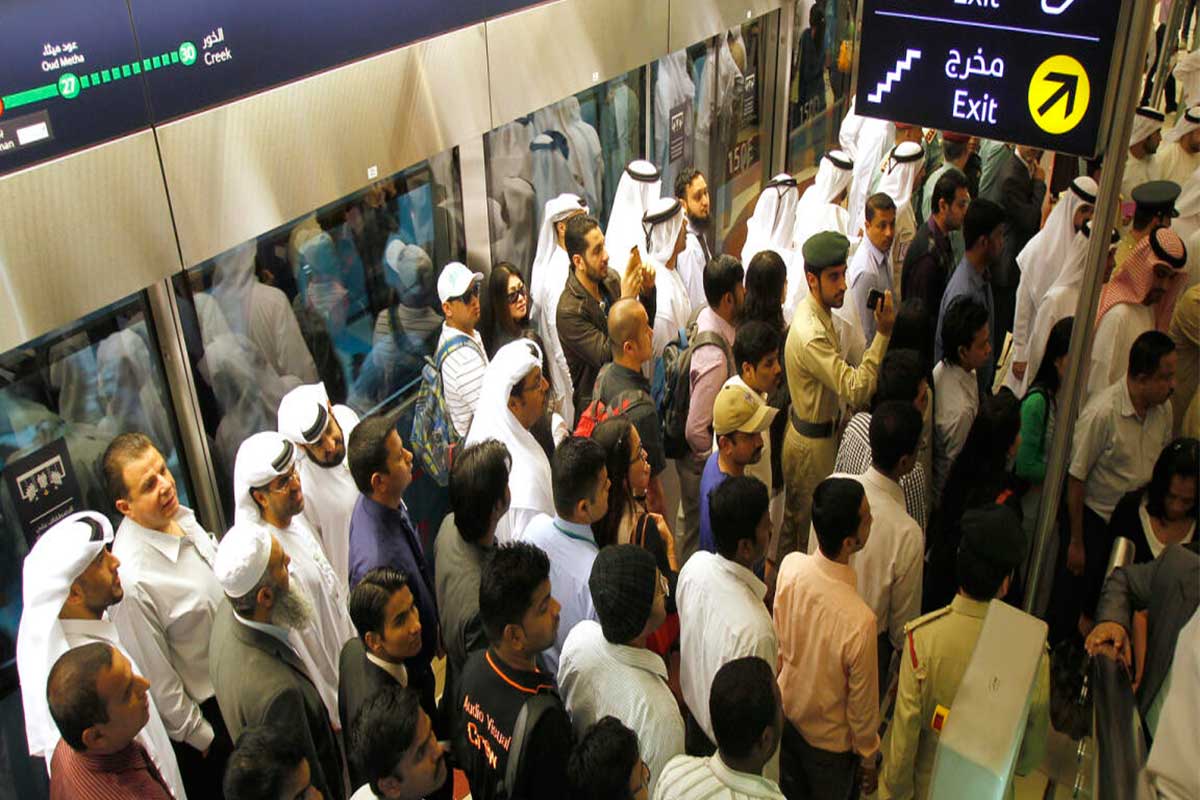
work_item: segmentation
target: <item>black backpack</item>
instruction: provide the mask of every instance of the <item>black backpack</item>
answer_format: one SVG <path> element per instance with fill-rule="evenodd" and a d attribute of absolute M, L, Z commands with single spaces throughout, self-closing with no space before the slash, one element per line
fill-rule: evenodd
<path fill-rule="evenodd" d="M 681 458 L 690 451 L 686 438 L 686 425 L 691 396 L 690 370 L 693 356 L 698 349 L 705 346 L 718 346 L 726 358 L 726 379 L 737 373 L 731 347 L 717 331 L 698 331 L 698 311 L 689 320 L 685 335 L 667 344 L 662 355 L 665 380 L 661 411 L 665 456 L 674 459 Z"/>

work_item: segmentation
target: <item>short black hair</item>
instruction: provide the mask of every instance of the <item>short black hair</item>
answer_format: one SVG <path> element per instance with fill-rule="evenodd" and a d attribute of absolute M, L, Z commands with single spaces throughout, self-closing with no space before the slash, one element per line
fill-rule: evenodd
<path fill-rule="evenodd" d="M 407 575 L 400 570 L 386 566 L 375 568 L 366 573 L 352 590 L 349 599 L 349 615 L 360 638 L 365 643 L 366 634 L 371 631 L 382 636 L 386 623 L 386 606 L 397 592 L 409 585 Z M 426 624 L 435 624 L 428 620 Z"/>
<path fill-rule="evenodd" d="M 74 751 L 83 752 L 87 749 L 82 738 L 86 729 L 109 721 L 107 704 L 100 696 L 97 684 L 100 674 L 113 666 L 113 647 L 104 642 L 93 642 L 68 650 L 57 658 L 48 675 L 46 693 L 50 713 L 63 739 Z"/>
<path fill-rule="evenodd" d="M 1005 212 L 1002 206 L 995 202 L 984 198 L 976 198 L 971 203 L 965 216 L 963 229 L 966 249 L 971 249 L 980 237 L 989 237 L 994 230 L 1005 222 L 1006 218 Z"/>
<path fill-rule="evenodd" d="M 368 416 L 360 421 L 351 432 L 347 444 L 347 462 L 352 477 L 358 490 L 365 495 L 370 495 L 372 491 L 371 478 L 374 473 L 386 473 L 388 453 L 386 443 L 392 432 L 396 430 L 396 418 L 391 414 Z"/>
<path fill-rule="evenodd" d="M 817 534 L 820 550 L 826 557 L 835 558 L 841 550 L 844 540 L 856 535 L 861 521 L 859 512 L 865 493 L 862 485 L 855 478 L 831 478 L 824 479 L 817 487 L 813 495 L 812 506 L 812 522 Z"/>
<path fill-rule="evenodd" d="M 722 254 L 715 257 L 705 266 L 703 276 L 703 285 L 706 300 L 710 307 L 716 308 L 727 293 L 734 292 L 736 287 L 743 283 L 745 275 L 743 265 L 736 257 L 726 254 Z"/>
<path fill-rule="evenodd" d="M 921 383 L 928 379 L 920 353 L 911 349 L 889 349 L 880 365 L 876 391 L 873 400 L 874 407 L 890 401 L 916 402 L 919 392 Z"/>
<path fill-rule="evenodd" d="M 380 689 L 364 702 L 351 722 L 347 737 L 348 755 L 358 775 L 366 779 L 374 793 L 380 794 L 379 781 L 395 774 L 404 755 L 415 743 L 422 708 L 417 693 L 411 689 L 394 685 Z"/>
<path fill-rule="evenodd" d="M 140 456 L 148 449 L 154 447 L 153 442 L 144 434 L 135 431 L 118 434 L 106 448 L 100 462 L 109 498 L 114 504 L 119 499 L 128 499 L 130 489 L 125 483 L 123 471 L 128 462 Z"/>
<path fill-rule="evenodd" d="M 960 158 L 968 151 L 969 142 L 959 141 L 942 137 L 943 158 L 945 162 L 952 162 Z M 935 193 L 934 198 L 938 197 Z"/>
<path fill-rule="evenodd" d="M 530 543 L 517 541 L 495 547 L 484 560 L 481 571 L 479 595 L 480 617 L 489 642 L 494 645 L 502 641 L 505 627 L 511 624 L 520 625 L 533 600 L 534 593 L 543 582 L 549 579 L 550 563 L 544 551 Z"/>
<path fill-rule="evenodd" d="M 1157 220 L 1159 225 L 1169 219 L 1168 213 L 1160 206 L 1149 206 L 1135 205 L 1132 223 L 1133 228 L 1139 230 L 1144 230 L 1151 227 Z"/>
<path fill-rule="evenodd" d="M 567 765 L 567 776 L 572 800 L 630 800 L 629 781 L 633 770 L 641 758 L 637 734 L 612 715 L 601 718 L 586 730 L 570 755 Z"/>
<path fill-rule="evenodd" d="M 897 207 L 893 198 L 885 192 L 877 192 L 867 198 L 864 211 L 866 223 L 870 223 L 873 220 L 875 213 L 880 212 L 896 211 Z"/>
<path fill-rule="evenodd" d="M 923 426 L 922 417 L 910 401 L 889 401 L 881 404 L 873 410 L 869 428 L 869 439 L 873 465 L 884 471 L 894 470 L 903 456 L 915 454 L 918 446 Z"/>
<path fill-rule="evenodd" d="M 748 363 L 755 367 L 765 358 L 772 354 L 779 355 L 781 340 L 780 334 L 768 323 L 751 319 L 738 327 L 733 346 L 733 355 L 739 374 L 743 364 Z"/>
<path fill-rule="evenodd" d="M 985 602 L 995 598 L 1004 580 L 1011 575 L 1012 571 L 994 562 L 981 557 L 968 548 L 959 545 L 956 558 L 956 577 L 960 589 L 972 599 Z"/>
<path fill-rule="evenodd" d="M 950 168 L 945 171 L 935 183 L 931 197 L 931 214 L 937 214 L 940 208 L 939 201 L 945 201 L 948 206 L 952 205 L 959 189 L 968 189 L 968 184 L 965 175 L 956 168 Z"/>
<path fill-rule="evenodd" d="M 564 245 L 569 259 L 573 264 L 573 258 L 576 254 L 583 258 L 587 249 L 587 238 L 592 230 L 600 228 L 600 224 L 596 218 L 587 214 L 576 214 L 567 221 L 564 234 Z"/>
<path fill-rule="evenodd" d="M 606 453 L 600 444 L 586 437 L 572 436 L 562 441 L 555 450 L 551 462 L 552 482 L 555 510 L 561 517 L 571 518 L 579 501 L 595 498 L 601 479 L 600 472 L 606 468 Z"/>
<path fill-rule="evenodd" d="M 294 731 L 263 724 L 245 728 L 237 741 L 236 746 L 228 760 L 222 786 L 225 800 L 277 800 L 306 756 L 303 748 L 297 740 Z"/>
<path fill-rule="evenodd" d="M 942 324 L 942 342 L 943 358 L 953 364 L 961 364 L 960 348 L 970 348 L 980 329 L 989 325 L 988 309 L 981 303 L 968 296 L 962 296 L 953 301 L 947 309 Z"/>
<path fill-rule="evenodd" d="M 747 656 L 732 660 L 721 666 L 714 677 L 709 695 L 709 710 L 716 742 L 722 754 L 735 758 L 745 758 L 761 739 L 763 731 L 779 723 L 779 706 L 774 687 L 775 679 L 773 667 L 760 657 Z"/>
<path fill-rule="evenodd" d="M 1194 438 L 1180 437 L 1167 445 L 1157 459 L 1146 492 L 1147 511 L 1150 515 L 1160 518 L 1165 518 L 1165 500 L 1173 478 L 1180 477 L 1196 481 L 1200 470 L 1200 441 Z M 1197 507 L 1194 502 L 1189 516 L 1195 519 Z"/>
<path fill-rule="evenodd" d="M 1157 330 L 1150 330 L 1139 335 L 1131 347 L 1129 355 L 1128 376 L 1134 378 L 1153 376 L 1158 370 L 1162 360 L 1177 349 L 1173 340 L 1166 334 Z"/>
<path fill-rule="evenodd" d="M 686 199 L 688 189 L 693 181 L 698 177 L 702 177 L 703 173 L 699 170 L 689 165 L 681 170 L 677 175 L 674 182 L 674 196 L 681 201 Z"/>
<path fill-rule="evenodd" d="M 754 542 L 756 526 L 769 509 L 769 494 L 766 486 L 756 478 L 745 476 L 730 476 L 709 493 L 710 526 L 712 530 L 718 554 L 732 560 L 736 554 L 738 543 L 744 539 Z"/>
<path fill-rule="evenodd" d="M 497 505 L 503 501 L 508 486 L 511 467 L 511 457 L 506 445 L 493 438 L 470 445 L 456 454 L 449 478 L 449 500 L 455 526 L 464 541 L 472 543 L 482 540 L 487 534 L 491 516 Z"/>

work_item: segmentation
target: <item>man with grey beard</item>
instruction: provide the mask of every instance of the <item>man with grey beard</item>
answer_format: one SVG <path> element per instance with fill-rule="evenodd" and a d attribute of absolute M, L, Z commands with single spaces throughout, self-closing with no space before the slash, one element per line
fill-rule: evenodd
<path fill-rule="evenodd" d="M 263 525 L 240 523 L 230 529 L 220 543 L 213 568 L 226 596 L 215 618 L 210 644 L 209 672 L 224 720 L 235 742 L 243 730 L 256 725 L 289 732 L 302 746 L 311 771 L 311 783 L 327 799 L 346 800 L 342 757 L 324 701 L 289 640 L 289 632 L 307 627 L 313 621 L 313 605 L 301 587 L 289 581 L 290 559 L 275 536 Z"/>

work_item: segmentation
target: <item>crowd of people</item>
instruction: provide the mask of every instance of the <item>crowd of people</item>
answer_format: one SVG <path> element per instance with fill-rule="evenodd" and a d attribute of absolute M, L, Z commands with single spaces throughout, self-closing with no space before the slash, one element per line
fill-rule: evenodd
<path fill-rule="evenodd" d="M 99 462 L 111 507 L 73 514 L 44 532 L 24 561 L 24 606 L 17 651 L 29 746 L 51 772 L 51 798 L 450 798 L 460 769 L 474 798 L 776 798 L 927 797 L 941 724 L 953 703 L 991 602 L 1026 603 L 1049 623 L 1049 646 L 1072 641 L 1126 659 L 1154 742 L 1148 771 L 1160 785 L 1200 793 L 1182 752 L 1196 739 L 1197 553 L 1199 233 L 1190 232 L 1200 178 L 1200 109 L 1191 106 L 1170 123 L 1155 109 L 1140 109 L 1125 169 L 1132 212 L 1125 231 L 1092 228 L 1101 165 L 1088 162 L 1048 201 L 1044 153 L 850 114 L 807 190 L 786 174 L 764 186 L 739 257 L 713 251 L 707 176 L 682 169 L 665 197 L 656 166 L 635 159 L 620 176 L 606 228 L 588 212 L 593 199 L 567 194 L 547 199 L 531 264 L 497 264 L 486 276 L 449 262 L 435 282 L 442 316 L 423 424 L 401 431 L 395 412 L 358 415 L 311 380 L 288 390 L 275 407 L 276 428 L 229 441 L 234 522 L 219 540 L 183 505 L 156 430 L 118 434 Z M 1085 376 L 1067 374 L 1072 329 L 1093 235 L 1111 243 L 1084 391 L 1063 486 L 1045 486 L 1060 390 Z M 1051 707 L 1048 652 L 1038 665 L 1015 771 L 1034 770 L 1045 754 Z M 450 511 L 433 537 L 422 537 L 404 500 L 417 472 L 445 471 Z M 1035 540 L 1037 511 L 1046 492 L 1061 493 L 1064 511 L 1056 537 Z M 1135 566 L 1104 575 L 1115 537 L 1135 542 Z M 1047 559 L 1049 580 L 1030 585 L 1034 558 Z"/>

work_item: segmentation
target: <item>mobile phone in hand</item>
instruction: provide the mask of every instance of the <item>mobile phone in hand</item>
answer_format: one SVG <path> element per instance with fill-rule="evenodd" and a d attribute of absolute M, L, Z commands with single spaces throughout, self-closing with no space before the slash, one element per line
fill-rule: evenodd
<path fill-rule="evenodd" d="M 871 289 L 868 294 L 867 303 L 869 309 L 873 311 L 877 309 L 884 299 L 884 294 L 876 289 Z"/>

